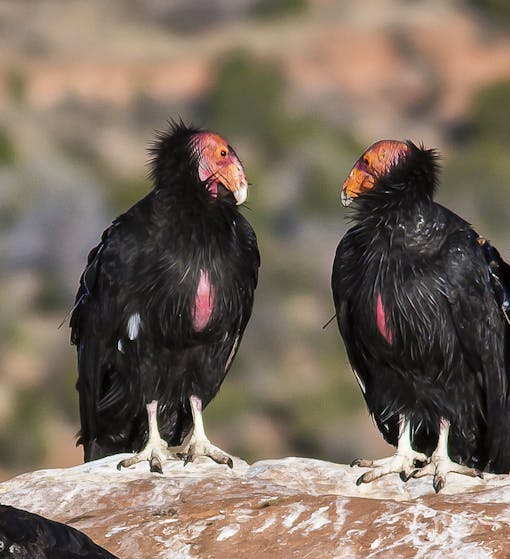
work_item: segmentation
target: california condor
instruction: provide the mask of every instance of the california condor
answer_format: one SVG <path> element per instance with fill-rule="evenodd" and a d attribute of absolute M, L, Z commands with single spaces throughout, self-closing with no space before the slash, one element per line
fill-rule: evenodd
<path fill-rule="evenodd" d="M 20 509 L 0 504 L 0 557 L 12 559 L 117 559 L 115 556 L 93 542 L 88 536 L 76 529 L 66 525 Z"/>
<path fill-rule="evenodd" d="M 377 460 L 356 460 L 353 464 L 372 468 L 358 479 L 358 483 L 369 482 L 393 471 L 404 479 L 432 474 L 436 492 L 445 486 L 447 472 L 454 472 L 474 476 L 483 471 L 502 473 L 510 470 L 509 417 L 507 405 L 510 364 L 510 267 L 489 242 L 479 236 L 465 220 L 432 200 L 438 181 L 439 166 L 437 153 L 408 142 L 384 140 L 370 146 L 353 167 L 342 188 L 342 203 L 347 206 L 354 200 L 352 218 L 354 223 L 338 245 L 332 272 L 332 288 L 338 326 L 368 407 L 386 441 L 398 448 L 393 457 Z"/>
<path fill-rule="evenodd" d="M 177 123 L 159 135 L 152 150 L 151 175 L 153 190 L 121 216 L 103 233 L 100 244 L 90 251 L 87 265 L 82 275 L 71 320 L 71 340 L 77 346 L 81 429 L 79 441 L 84 447 L 85 462 L 118 452 L 133 451 L 139 453 L 119 463 L 119 468 L 147 459 L 153 471 L 160 471 L 165 459 L 178 456 L 190 460 L 199 455 L 205 455 L 220 463 L 232 464 L 232 458 L 209 442 L 204 432 L 202 411 L 217 393 L 234 358 L 251 314 L 258 273 L 259 259 L 256 237 L 250 225 L 237 208 L 246 201 L 248 185 L 242 165 L 233 148 L 220 135 Z"/>

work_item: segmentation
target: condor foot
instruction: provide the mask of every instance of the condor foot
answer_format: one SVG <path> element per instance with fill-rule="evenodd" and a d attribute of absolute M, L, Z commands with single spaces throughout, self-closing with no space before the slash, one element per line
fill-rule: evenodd
<path fill-rule="evenodd" d="M 120 461 L 117 465 L 117 469 L 126 468 L 140 462 L 148 460 L 151 472 L 162 473 L 162 464 L 170 457 L 168 449 L 168 444 L 160 437 L 157 424 L 157 402 L 155 400 L 146 405 L 148 420 L 148 424 L 149 436 L 146 445 L 142 450 L 131 457 Z"/>
<path fill-rule="evenodd" d="M 160 440 L 160 444 L 155 444 L 152 442 L 148 444 L 139 452 L 130 457 L 119 462 L 117 465 L 118 470 L 129 467 L 137 463 L 145 461 L 149 462 L 151 472 L 163 473 L 162 465 L 169 457 L 167 449 L 168 449 L 168 445 L 164 440 Z"/>
<path fill-rule="evenodd" d="M 425 454 L 411 450 L 406 453 L 397 453 L 392 456 L 386 458 L 374 460 L 357 459 L 352 462 L 350 466 L 355 466 L 372 468 L 370 471 L 366 472 L 359 477 L 356 482 L 358 486 L 364 483 L 368 483 L 380 478 L 388 474 L 394 473 L 398 473 L 403 481 L 407 481 L 416 471 L 415 464 L 416 461 L 426 462 L 427 458 Z"/>
<path fill-rule="evenodd" d="M 457 473 L 462 475 L 466 475 L 470 477 L 478 477 L 483 478 L 483 473 L 475 468 L 471 468 L 454 462 L 448 457 L 440 456 L 436 456 L 433 454 L 429 463 L 422 468 L 412 473 L 412 477 L 419 478 L 431 475 L 433 476 L 433 487 L 436 493 L 442 490 L 446 484 L 446 478 L 448 473 Z"/>
<path fill-rule="evenodd" d="M 233 468 L 233 462 L 232 457 L 227 454 L 219 448 L 214 445 L 206 438 L 195 438 L 194 433 L 188 443 L 186 443 L 179 447 L 171 447 L 167 450 L 173 454 L 184 460 L 185 465 L 193 461 L 200 456 L 205 456 L 210 458 L 217 463 L 222 464 L 226 464 L 229 468 Z"/>
<path fill-rule="evenodd" d="M 152 472 L 162 473 L 162 464 L 168 460 L 175 459 L 183 459 L 185 464 L 195 460 L 199 456 L 206 456 L 220 464 L 225 464 L 233 468 L 233 458 L 211 443 L 205 435 L 201 410 L 202 405 L 201 400 L 194 396 L 190 396 L 190 401 L 194 424 L 192 429 L 185 439 L 182 445 L 171 447 L 160 437 L 157 424 L 157 400 L 147 404 L 148 426 L 149 435 L 146 446 L 136 454 L 119 462 L 117 466 L 119 470 L 124 467 L 128 467 L 143 461 L 148 461 Z"/>
<path fill-rule="evenodd" d="M 180 447 L 175 447 L 169 448 L 169 452 L 173 453 L 184 460 L 185 464 L 194 461 L 197 456 L 206 456 L 220 464 L 227 464 L 229 468 L 233 468 L 233 461 L 231 457 L 209 441 L 205 433 L 202 414 L 202 400 L 193 394 L 189 399 L 193 420 L 193 429 Z"/>

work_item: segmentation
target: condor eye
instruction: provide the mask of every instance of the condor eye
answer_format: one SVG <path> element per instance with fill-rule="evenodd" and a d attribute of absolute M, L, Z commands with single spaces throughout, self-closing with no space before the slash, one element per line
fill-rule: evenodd
<path fill-rule="evenodd" d="M 227 151 L 224 149 L 222 149 L 220 153 L 221 157 L 223 157 L 223 158 L 227 156 Z"/>

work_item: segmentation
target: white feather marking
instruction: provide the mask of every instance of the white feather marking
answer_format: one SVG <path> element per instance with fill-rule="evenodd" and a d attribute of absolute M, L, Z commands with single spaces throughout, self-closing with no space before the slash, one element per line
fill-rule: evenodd
<path fill-rule="evenodd" d="M 366 390 L 365 385 L 361 378 L 355 369 L 353 369 L 354 374 L 361 389 L 364 395 L 366 392 Z"/>
<path fill-rule="evenodd" d="M 130 340 L 136 339 L 138 335 L 140 327 L 140 316 L 138 312 L 131 315 L 128 321 L 127 328 L 127 333 Z"/>
<path fill-rule="evenodd" d="M 239 336 L 236 336 L 235 340 L 227 360 L 225 368 L 226 372 L 229 368 L 236 352 L 237 347 L 239 342 Z"/>
<path fill-rule="evenodd" d="M 124 353 L 123 349 L 123 345 L 121 340 L 119 339 L 117 343 L 117 348 L 119 352 Z"/>

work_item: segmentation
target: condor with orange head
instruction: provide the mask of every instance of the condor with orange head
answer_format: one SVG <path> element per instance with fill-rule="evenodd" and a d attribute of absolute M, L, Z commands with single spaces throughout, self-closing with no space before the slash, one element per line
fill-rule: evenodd
<path fill-rule="evenodd" d="M 490 243 L 478 235 L 466 221 L 433 200 L 439 173 L 437 153 L 406 141 L 382 140 L 369 147 L 354 165 L 342 187 L 341 198 L 345 206 L 351 204 L 353 225 L 339 243 L 333 266 L 332 289 L 339 330 L 368 407 L 386 441 L 398 448 L 393 456 L 376 460 L 357 459 L 352 463 L 369 469 L 358 478 L 358 483 L 370 482 L 389 473 L 399 473 L 404 479 L 432 475 L 434 490 L 444 487 L 449 471 L 476 477 L 483 471 L 506 473 L 510 468 L 510 413 L 508 409 L 510 366 L 510 267 Z"/>

